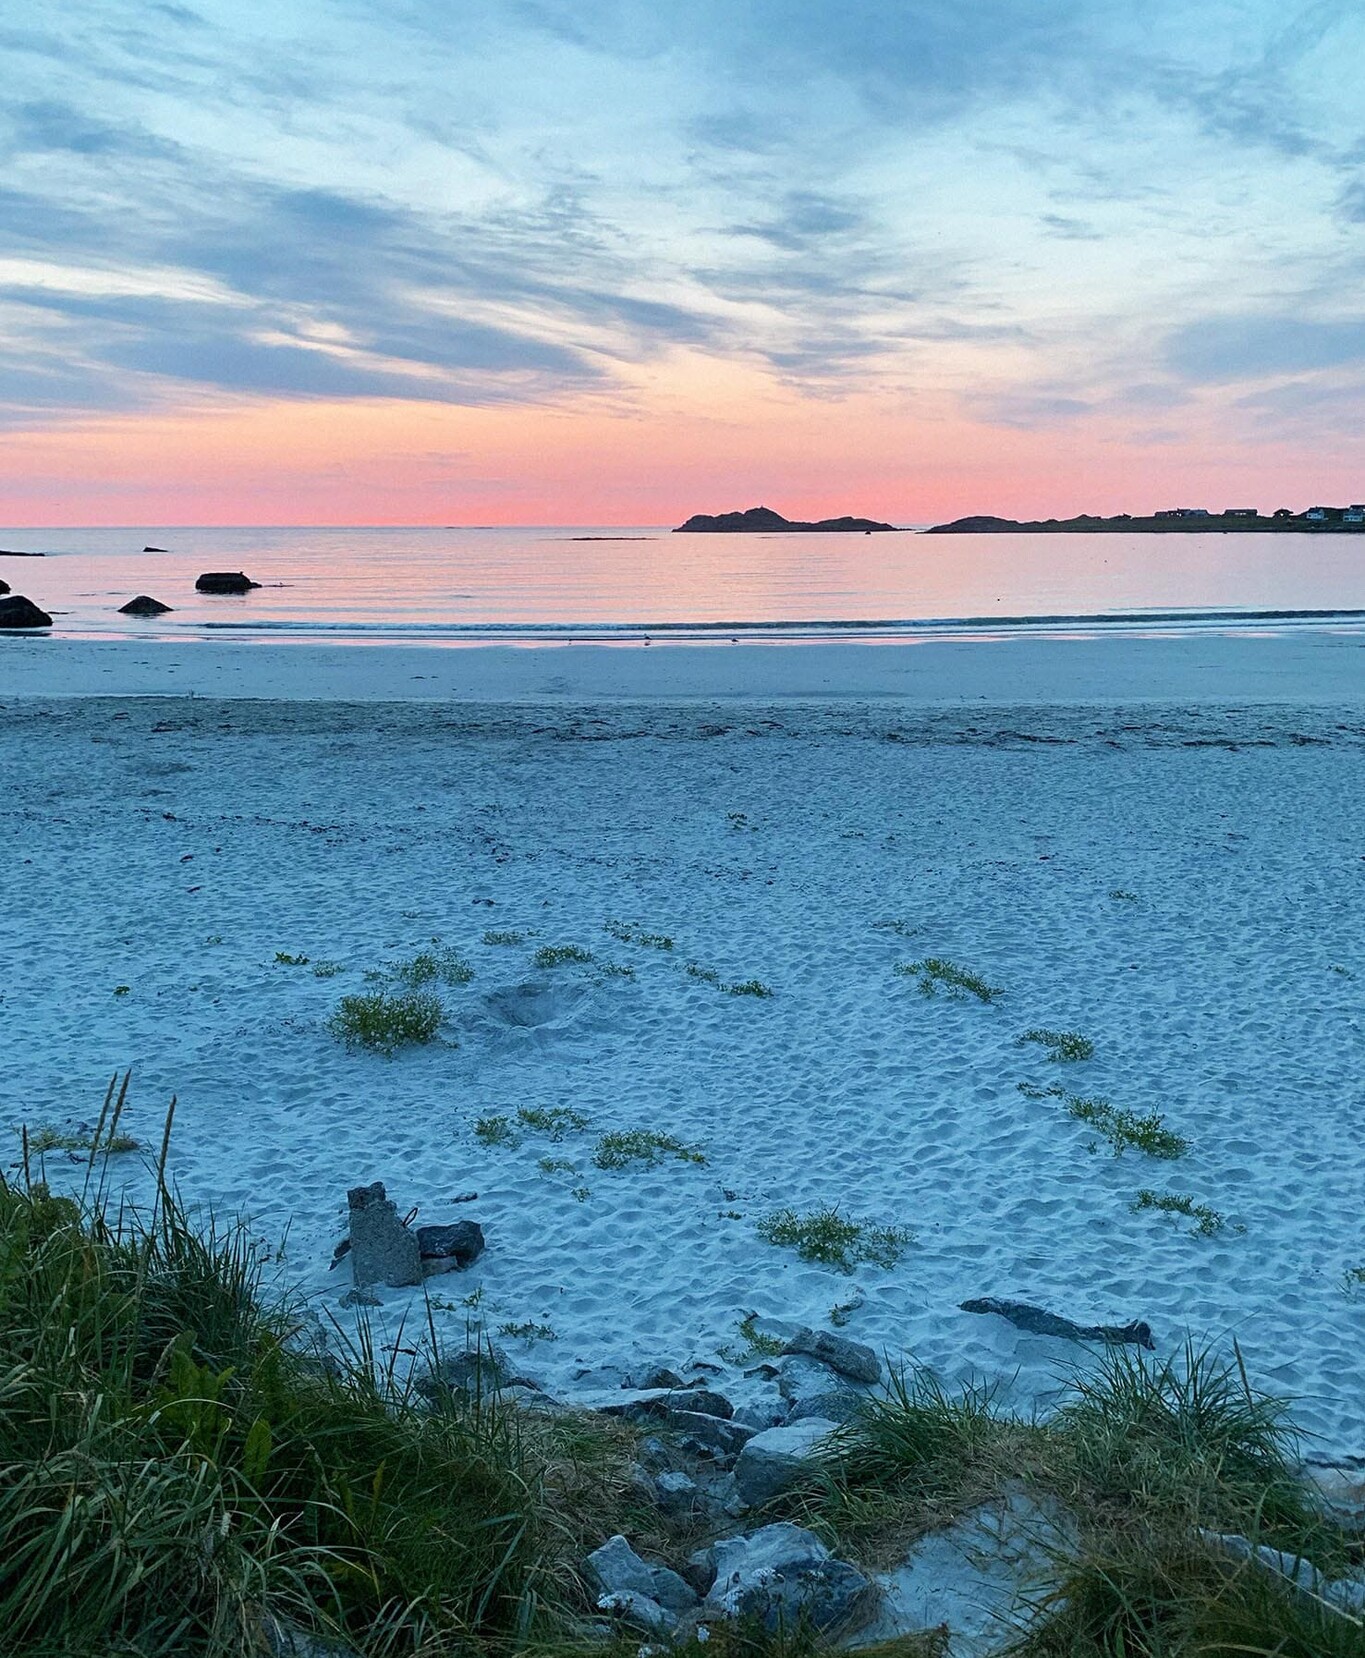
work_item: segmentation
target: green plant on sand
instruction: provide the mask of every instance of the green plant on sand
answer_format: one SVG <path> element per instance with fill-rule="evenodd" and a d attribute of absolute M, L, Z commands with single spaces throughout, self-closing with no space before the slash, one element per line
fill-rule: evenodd
<path fill-rule="evenodd" d="M 757 1225 L 758 1236 L 768 1243 L 794 1249 L 801 1259 L 851 1272 L 856 1264 L 868 1262 L 886 1267 L 894 1266 L 915 1237 L 909 1228 L 876 1224 L 843 1214 L 836 1206 L 824 1206 L 802 1214 L 790 1208 L 782 1208 L 760 1219 Z"/>
<path fill-rule="evenodd" d="M 669 1134 L 651 1130 L 622 1130 L 605 1133 L 598 1141 L 592 1160 L 597 1167 L 606 1170 L 623 1169 L 636 1162 L 654 1166 L 670 1159 L 702 1165 L 707 1160 L 700 1148 L 688 1144 Z"/>
<path fill-rule="evenodd" d="M 450 986 L 463 986 L 474 978 L 473 968 L 458 952 L 450 948 L 440 946 L 420 951 L 410 958 L 394 964 L 390 970 L 394 977 L 411 988 L 417 989 L 440 982 Z"/>
<path fill-rule="evenodd" d="M 89 1187 L 79 1199 L 53 1195 L 41 1181 L 0 1179 L 0 1463 L 0 1650 L 29 1658 L 88 1658 L 117 1653 L 149 1658 L 220 1658 L 295 1647 L 291 1629 L 346 1642 L 363 1652 L 448 1650 L 515 1638 L 531 1626 L 553 1575 L 545 1515 L 513 1423 L 493 1408 L 436 1413 L 408 1393 L 362 1335 L 325 1365 L 307 1346 L 298 1312 L 263 1295 L 259 1256 L 240 1229 L 195 1231 L 164 1181 L 169 1118 L 154 1205 L 146 1212 Z"/>
<path fill-rule="evenodd" d="M 1004 992 L 998 987 L 993 987 L 979 974 L 959 967 L 943 958 L 929 957 L 915 962 L 898 964 L 894 970 L 897 975 L 912 979 L 924 996 L 933 997 L 941 987 L 952 996 L 960 999 L 970 995 L 985 1003 L 991 1003 Z"/>
<path fill-rule="evenodd" d="M 1207 1205 L 1196 1203 L 1191 1196 L 1184 1194 L 1159 1194 L 1149 1189 L 1141 1189 L 1130 1207 L 1134 1212 L 1151 1211 L 1190 1218 L 1196 1222 L 1193 1232 L 1200 1236 L 1212 1236 L 1223 1230 L 1227 1223 L 1223 1215 Z"/>
<path fill-rule="evenodd" d="M 370 1049 L 391 1056 L 402 1046 L 428 1044 L 437 1036 L 443 1017 L 442 1004 L 434 994 L 424 991 L 390 993 L 381 991 L 342 997 L 327 1026 L 332 1035 L 349 1047 Z"/>
<path fill-rule="evenodd" d="M 1044 1028 L 1032 1028 L 1022 1033 L 1018 1040 L 1020 1044 L 1035 1043 L 1045 1048 L 1049 1059 L 1062 1063 L 1072 1063 L 1092 1059 L 1094 1054 L 1094 1043 L 1078 1032 L 1053 1030 Z"/>
<path fill-rule="evenodd" d="M 551 969 L 566 965 L 590 964 L 595 960 L 592 954 L 578 946 L 570 944 L 558 946 L 542 946 L 533 955 L 532 962 L 535 967 L 542 969 Z"/>

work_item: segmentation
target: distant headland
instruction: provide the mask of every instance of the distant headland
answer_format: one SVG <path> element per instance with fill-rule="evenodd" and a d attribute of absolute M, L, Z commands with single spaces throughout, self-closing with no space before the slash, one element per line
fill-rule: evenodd
<path fill-rule="evenodd" d="M 735 511 L 714 515 L 696 514 L 675 529 L 674 533 L 720 533 L 859 532 L 866 533 L 895 531 L 897 526 L 859 517 L 845 516 L 817 521 L 791 521 L 769 508 L 760 506 L 744 511 Z"/>
<path fill-rule="evenodd" d="M 1107 517 L 1084 514 L 1065 519 L 1022 521 L 987 515 L 969 516 L 929 528 L 927 534 L 1072 533 L 1135 532 L 1145 533 L 1308 532 L 1365 532 L 1365 505 L 1357 504 L 1345 507 L 1314 506 L 1299 514 L 1286 507 L 1264 516 L 1255 508 L 1236 508 L 1215 512 L 1200 508 L 1165 509 L 1146 516 L 1123 514 Z"/>

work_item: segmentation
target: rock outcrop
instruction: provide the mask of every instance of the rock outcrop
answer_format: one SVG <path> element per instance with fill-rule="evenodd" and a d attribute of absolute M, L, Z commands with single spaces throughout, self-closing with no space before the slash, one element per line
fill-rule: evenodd
<path fill-rule="evenodd" d="M 119 614 L 141 617 L 153 617 L 168 613 L 174 608 L 144 594 L 137 596 L 119 608 Z"/>
<path fill-rule="evenodd" d="M 23 595 L 12 595 L 0 598 L 0 630 L 19 630 L 43 628 L 52 626 L 52 617 Z"/>
<path fill-rule="evenodd" d="M 204 572 L 198 577 L 195 584 L 196 591 L 207 594 L 233 595 L 242 594 L 257 588 L 262 585 L 248 578 L 243 572 Z"/>
<path fill-rule="evenodd" d="M 790 521 L 771 509 L 762 506 L 740 511 L 734 511 L 714 515 L 694 514 L 673 533 L 755 533 L 832 532 L 865 533 L 895 531 L 896 526 L 878 521 L 849 516 L 813 521 Z"/>

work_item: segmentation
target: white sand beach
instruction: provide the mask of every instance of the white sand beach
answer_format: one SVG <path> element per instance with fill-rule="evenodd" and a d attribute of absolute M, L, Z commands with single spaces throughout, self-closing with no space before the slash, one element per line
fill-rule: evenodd
<path fill-rule="evenodd" d="M 1294 1418 L 1331 1452 L 1365 1454 L 1365 1291 L 1348 1274 L 1365 1263 L 1365 826 L 1365 634 L 1304 633 L 855 646 L 443 650 L 0 641 L 0 739 L 7 880 L 0 935 L 7 1056 L 0 1108 L 6 1163 L 18 1157 L 18 1127 L 91 1121 L 114 1070 L 133 1068 L 128 1129 L 153 1146 L 170 1095 L 179 1098 L 171 1165 L 183 1195 L 285 1240 L 282 1272 L 343 1321 L 349 1269 L 328 1270 L 350 1186 L 378 1179 L 424 1222 L 477 1218 L 489 1247 L 474 1268 L 430 1281 L 442 1335 L 463 1342 L 467 1321 L 546 1327 L 554 1339 L 495 1338 L 553 1393 L 588 1396 L 640 1360 L 714 1362 L 741 1399 L 737 1323 L 749 1312 L 828 1328 L 834 1306 L 852 1303 L 844 1333 L 953 1382 L 995 1380 L 1021 1409 L 1046 1400 L 1089 1350 L 958 1309 L 971 1296 L 1015 1297 L 1087 1324 L 1149 1320 L 1161 1355 L 1186 1342 L 1239 1343 L 1254 1381 L 1294 1398 Z M 387 1057 L 348 1051 L 325 1028 L 339 998 L 437 938 L 470 961 L 472 982 L 444 989 L 444 1041 Z M 774 1209 L 822 1206 L 915 1232 L 899 1263 L 842 1273 L 760 1240 L 756 1224 Z M 1190 1148 L 1173 1161 L 1111 1150 L 1053 1094 L 1026 1096 L 1020 1082 L 1160 1115 Z M 604 1171 L 591 1160 L 600 1133 L 637 1127 L 674 1135 L 706 1158 Z M 943 957 L 1002 990 L 993 1002 L 921 995 L 896 965 Z M 1210 1206 L 1225 1224 L 1203 1237 L 1189 1220 L 1131 1207 L 1143 1188 Z M 1033 1026 L 1084 1033 L 1096 1057 L 1062 1065 L 1018 1037 Z M 573 1109 L 588 1121 L 559 1140 L 517 1123 L 518 1108 Z M 423 1309 L 421 1291 L 384 1290 L 378 1315 L 392 1332 Z M 537 969 L 535 950 L 570 944 L 594 961 Z M 508 1117 L 517 1143 L 484 1144 L 475 1122 Z M 617 937 L 611 925 L 673 939 L 671 951 Z M 135 1189 L 147 1182 L 133 1155 L 119 1163 Z M 756 978 L 771 998 L 725 993 Z M 56 1153 L 53 1181 L 80 1176 Z"/>

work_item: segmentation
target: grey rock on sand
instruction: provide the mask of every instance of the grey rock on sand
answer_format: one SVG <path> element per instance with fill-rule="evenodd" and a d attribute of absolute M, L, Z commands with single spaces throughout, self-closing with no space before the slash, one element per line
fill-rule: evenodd
<path fill-rule="evenodd" d="M 350 1252 L 354 1283 L 362 1288 L 378 1283 L 398 1288 L 419 1284 L 423 1277 L 417 1236 L 403 1225 L 393 1201 L 387 1198 L 384 1183 L 377 1182 L 348 1190 Z"/>
<path fill-rule="evenodd" d="M 809 1356 L 853 1381 L 866 1384 L 875 1384 L 881 1379 L 881 1365 L 874 1348 L 826 1331 L 816 1332 L 802 1326 L 783 1348 L 783 1354 Z"/>
<path fill-rule="evenodd" d="M 416 1241 L 424 1270 L 429 1273 L 467 1268 L 482 1254 L 486 1246 L 482 1227 L 474 1221 L 461 1221 L 448 1225 L 429 1225 L 416 1228 Z"/>
<path fill-rule="evenodd" d="M 871 1582 L 849 1563 L 834 1559 L 816 1537 L 798 1526 L 783 1523 L 766 1527 L 748 1535 L 718 1541 L 710 1552 L 715 1564 L 715 1578 L 704 1604 L 704 1611 L 725 1618 L 755 1618 L 769 1631 L 806 1624 L 817 1632 L 851 1629 L 866 1618 L 876 1603 L 876 1591 Z"/>
<path fill-rule="evenodd" d="M 1025 1332 L 1078 1342 L 1132 1343 L 1148 1350 L 1156 1350 L 1150 1326 L 1145 1321 L 1134 1321 L 1121 1326 L 1082 1326 L 1072 1321 L 1024 1303 L 990 1297 L 961 1302 L 960 1309 L 970 1313 L 992 1314 L 1002 1317 Z"/>
<path fill-rule="evenodd" d="M 198 577 L 195 584 L 196 591 L 211 594 L 242 594 L 261 586 L 241 572 L 204 572 Z"/>
<path fill-rule="evenodd" d="M 735 1483 L 739 1495 L 750 1507 L 759 1507 L 798 1484 L 818 1470 L 821 1451 L 837 1428 L 833 1421 L 812 1416 L 794 1425 L 770 1428 L 754 1436 L 743 1447 L 735 1467 Z"/>
<path fill-rule="evenodd" d="M 143 617 L 153 617 L 168 613 L 174 608 L 144 594 L 137 596 L 119 608 L 119 614 Z"/>
<path fill-rule="evenodd" d="M 588 1556 L 585 1563 L 586 1574 L 598 1593 L 598 1608 L 622 1613 L 631 1621 L 653 1628 L 672 1627 L 678 1615 L 694 1610 L 699 1605 L 699 1596 L 683 1578 L 666 1567 L 649 1565 L 632 1548 L 624 1536 L 617 1534 Z M 669 1615 L 664 1619 L 656 1619 L 655 1612 L 659 1608 Z"/>
<path fill-rule="evenodd" d="M 26 597 L 21 595 L 13 595 L 0 598 L 0 629 L 16 630 L 52 627 L 53 618 Z"/>

